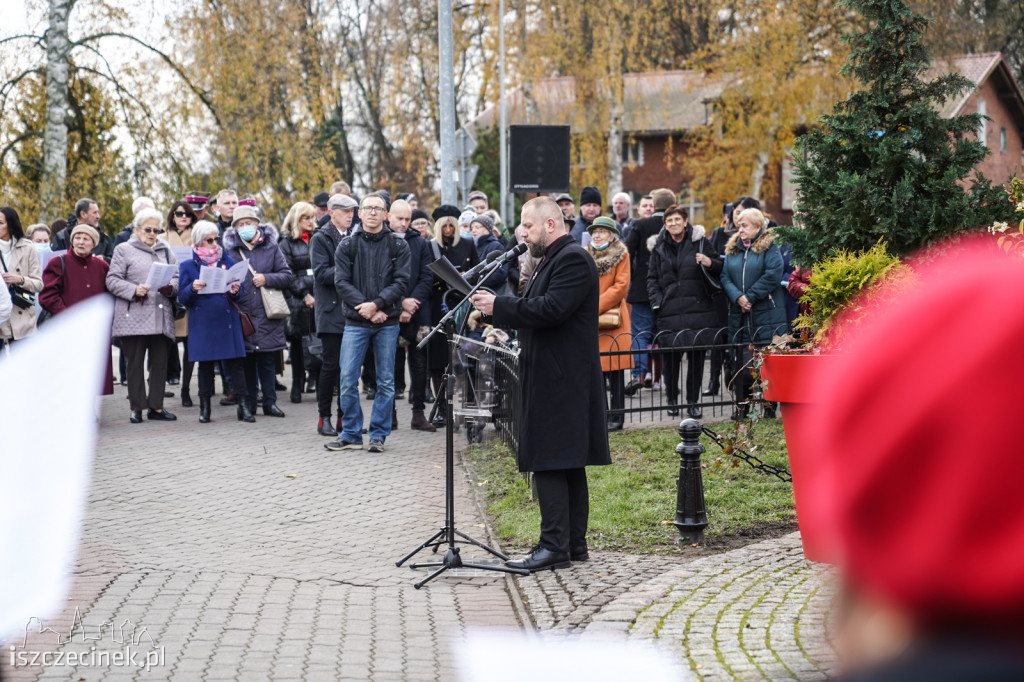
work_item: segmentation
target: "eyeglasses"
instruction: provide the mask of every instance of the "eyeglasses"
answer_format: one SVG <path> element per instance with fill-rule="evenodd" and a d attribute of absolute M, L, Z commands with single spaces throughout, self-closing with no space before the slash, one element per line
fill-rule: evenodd
<path fill-rule="evenodd" d="M 156 234 L 160 231 L 158 229 L 150 228 L 142 228 L 141 227 L 140 232 L 147 234 Z"/>
<path fill-rule="evenodd" d="M 208 244 L 216 244 L 218 240 L 216 239 L 218 238 L 211 237 L 203 240 L 203 243 Z"/>
<path fill-rule="evenodd" d="M 360 209 L 370 214 L 383 213 L 387 211 L 384 207 L 372 206 L 366 206 Z"/>
<path fill-rule="evenodd" d="M 176 211 L 173 213 L 174 217 L 181 218 L 188 217 L 188 213 L 183 211 Z"/>

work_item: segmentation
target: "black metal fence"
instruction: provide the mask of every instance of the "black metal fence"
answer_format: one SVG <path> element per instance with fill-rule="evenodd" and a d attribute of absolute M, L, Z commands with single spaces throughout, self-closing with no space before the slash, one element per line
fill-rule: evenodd
<path fill-rule="evenodd" d="M 751 338 L 766 346 L 773 336 L 788 333 L 788 328 L 782 327 L 745 329 L 732 333 L 725 329 L 707 329 L 634 336 L 627 334 L 601 336 L 603 366 L 609 370 L 605 375 L 609 422 L 621 419 L 623 423 L 657 422 L 669 417 L 686 418 L 689 408 L 694 408 L 702 421 L 724 419 L 745 414 L 750 410 L 774 410 L 774 406 L 763 402 L 754 382 Z M 518 446 L 519 412 L 519 356 L 501 355 L 496 362 L 495 384 L 500 393 L 499 408 L 494 411 L 494 424 L 500 438 L 515 452 Z M 622 400 L 618 401 L 616 384 L 621 380 Z"/>

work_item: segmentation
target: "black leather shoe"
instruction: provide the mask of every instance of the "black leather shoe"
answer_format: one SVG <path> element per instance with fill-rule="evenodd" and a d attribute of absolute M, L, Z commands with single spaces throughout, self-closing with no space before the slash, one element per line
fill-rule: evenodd
<path fill-rule="evenodd" d="M 165 389 L 164 396 L 165 398 L 169 398 L 174 396 L 174 393 L 170 391 L 166 391 Z"/>
<path fill-rule="evenodd" d="M 623 422 L 609 420 L 607 423 L 607 431 L 618 431 L 623 429 Z"/>
<path fill-rule="evenodd" d="M 702 391 L 701 395 L 706 397 L 709 396 L 713 396 L 718 394 L 720 390 L 720 384 L 718 380 L 714 380 L 709 383 L 707 388 Z"/>
<path fill-rule="evenodd" d="M 435 402 L 435 396 L 432 391 L 428 388 L 424 399 L 425 403 L 431 404 Z"/>
<path fill-rule="evenodd" d="M 222 406 L 227 406 L 236 405 L 238 401 L 238 397 L 236 393 L 232 391 L 225 394 L 223 398 L 218 402 Z"/>
<path fill-rule="evenodd" d="M 282 418 L 285 417 L 285 413 L 275 404 L 268 405 L 263 405 L 263 414 L 266 416 L 278 417 Z"/>
<path fill-rule="evenodd" d="M 687 409 L 687 413 L 688 417 L 695 419 L 702 419 L 702 409 L 698 406 L 691 405 Z"/>
<path fill-rule="evenodd" d="M 625 395 L 632 396 L 643 387 L 643 381 L 640 379 L 633 379 L 625 386 L 624 391 Z"/>
<path fill-rule="evenodd" d="M 275 380 L 275 390 L 284 392 L 283 391 L 287 390 L 287 388 L 284 384 L 279 381 Z"/>
<path fill-rule="evenodd" d="M 586 544 L 582 544 L 582 545 L 570 548 L 570 559 L 574 562 L 583 562 L 589 560 L 588 548 Z"/>
<path fill-rule="evenodd" d="M 506 566 L 517 569 L 525 569 L 531 572 L 548 569 L 552 569 L 567 568 L 571 566 L 570 556 L 568 552 L 556 552 L 537 546 L 523 559 L 507 561 Z"/>
<path fill-rule="evenodd" d="M 130 419 L 130 423 L 137 424 L 142 423 L 143 419 L 142 414 L 142 410 L 136 411 L 131 412 Z"/>
<path fill-rule="evenodd" d="M 178 418 L 173 414 L 166 410 L 158 411 L 150 409 L 147 414 L 147 419 L 151 420 L 174 421 Z"/>
<path fill-rule="evenodd" d="M 320 417 L 318 421 L 318 426 L 317 431 L 319 435 L 331 437 L 337 437 L 338 433 L 332 426 L 330 416 L 326 418 Z"/>
<path fill-rule="evenodd" d="M 199 423 L 209 423 L 211 418 L 211 397 L 199 397 L 200 405 L 200 412 Z"/>
<path fill-rule="evenodd" d="M 680 408 L 676 405 L 671 405 L 667 411 L 667 415 L 672 417 L 680 415 Z"/>
<path fill-rule="evenodd" d="M 254 423 L 255 419 L 251 410 L 244 400 L 240 400 L 237 409 L 237 417 L 239 421 L 243 421 L 249 423 Z"/>

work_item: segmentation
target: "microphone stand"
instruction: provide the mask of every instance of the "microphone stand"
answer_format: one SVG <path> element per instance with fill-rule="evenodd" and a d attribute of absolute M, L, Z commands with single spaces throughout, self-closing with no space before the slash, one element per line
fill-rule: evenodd
<path fill-rule="evenodd" d="M 417 346 L 424 348 L 432 336 L 440 331 L 445 334 L 449 355 L 449 362 L 443 382 L 446 399 L 446 451 L 445 516 L 444 526 L 406 555 L 396 562 L 396 566 L 400 566 L 423 549 L 431 547 L 435 555 L 441 545 L 447 544 L 447 549 L 441 561 L 410 564 L 410 568 L 433 568 L 437 569 L 413 586 L 418 589 L 447 570 L 458 568 L 469 568 L 522 575 L 530 575 L 527 569 L 514 569 L 506 566 L 462 561 L 457 542 L 476 545 L 505 562 L 509 557 L 481 542 L 456 529 L 454 515 L 454 409 L 453 405 L 455 382 L 456 324 L 454 318 L 459 309 L 468 304 L 473 294 L 480 289 L 487 276 L 500 265 L 497 259 L 492 267 L 482 270 L 478 280 L 461 302 L 453 307 Z M 467 319 L 463 319 L 458 331 L 462 331 Z"/>

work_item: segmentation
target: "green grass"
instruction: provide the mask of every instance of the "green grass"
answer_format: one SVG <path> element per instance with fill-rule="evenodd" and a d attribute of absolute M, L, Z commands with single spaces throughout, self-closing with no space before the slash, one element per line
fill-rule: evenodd
<path fill-rule="evenodd" d="M 638 553 L 664 553 L 675 550 L 678 533 L 670 521 L 674 518 L 679 457 L 673 452 L 680 439 L 675 429 L 653 428 L 621 431 L 610 435 L 612 458 L 611 466 L 587 468 L 591 500 L 588 542 L 593 549 L 614 550 Z M 721 449 L 702 434 L 701 441 L 707 451 L 702 456 L 702 471 L 709 524 L 706 530 L 706 547 L 726 549 L 760 537 L 775 536 L 796 528 L 792 485 L 756 470 L 736 458 L 722 453 Z M 522 475 L 517 471 L 514 455 L 498 441 L 469 449 L 464 456 L 484 500 L 495 531 L 501 543 L 509 549 L 530 547 L 537 539 L 540 514 Z M 785 443 L 780 419 L 759 421 L 753 441 L 756 455 L 770 465 L 788 467 Z M 709 425 L 722 434 L 732 429 L 731 423 Z"/>

